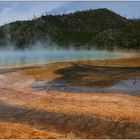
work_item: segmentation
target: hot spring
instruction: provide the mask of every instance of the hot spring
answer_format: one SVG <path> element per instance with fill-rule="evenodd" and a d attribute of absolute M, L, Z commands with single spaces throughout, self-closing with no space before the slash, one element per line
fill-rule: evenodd
<path fill-rule="evenodd" d="M 11 66 L 25 64 L 30 64 L 34 63 L 35 64 L 39 63 L 44 62 L 61 61 L 79 60 L 89 60 L 104 59 L 108 59 L 121 58 L 126 57 L 126 54 L 118 52 L 105 51 L 93 50 L 57 50 L 59 49 L 55 50 L 39 49 L 41 50 L 30 50 L 22 51 L 10 50 L 6 50 L 0 51 L 0 66 L 6 66 L 13 65 Z"/>
<path fill-rule="evenodd" d="M 44 82 L 43 84 L 43 88 L 36 80 L 33 84 L 32 87 L 37 89 L 58 90 L 73 92 L 102 92 L 100 93 L 105 92 L 129 93 L 135 95 L 139 95 L 140 75 L 140 68 L 130 68 L 100 67 L 84 65 L 75 65 L 70 68 L 62 69 L 59 70 L 61 75 L 63 75 L 63 77 L 57 79 L 57 78 L 52 81 L 51 82 L 44 85 Z M 52 50 L 48 49 L 34 49 L 22 51 L 10 50 L 6 50 L 0 51 L 0 66 L 1 68 L 5 67 L 7 69 L 4 69 L 2 73 L 6 72 L 15 71 L 17 71 L 15 69 L 9 70 L 8 69 L 9 66 L 12 67 L 24 64 L 36 64 L 52 62 L 64 61 L 85 60 L 101 60 L 110 59 L 108 60 L 119 58 L 124 58 L 134 56 L 136 55 L 136 52 L 109 51 L 103 50 L 76 50 L 72 49 L 68 50 L 56 49 Z M 34 84 L 38 86 L 34 86 L 34 85 Z"/>

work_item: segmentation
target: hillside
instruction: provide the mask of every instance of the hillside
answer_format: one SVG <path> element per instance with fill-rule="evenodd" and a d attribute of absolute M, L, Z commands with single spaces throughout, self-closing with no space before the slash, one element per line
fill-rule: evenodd
<path fill-rule="evenodd" d="M 106 48 L 111 49 L 115 48 L 134 49 L 140 49 L 140 20 L 129 20 L 107 9 L 98 9 L 94 10 L 81 11 L 74 13 L 59 15 L 47 15 L 28 21 L 18 21 L 10 23 L 0 27 L 0 47 L 4 47 L 10 44 L 11 45 L 18 49 L 22 49 L 27 48 L 39 42 L 43 43 L 44 46 L 57 44 L 59 46 L 66 48 L 72 46 L 76 48 L 92 48 L 96 46 L 98 48 Z"/>

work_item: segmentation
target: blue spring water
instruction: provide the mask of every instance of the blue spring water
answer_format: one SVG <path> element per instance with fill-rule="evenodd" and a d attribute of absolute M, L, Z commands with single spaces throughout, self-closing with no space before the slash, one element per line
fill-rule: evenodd
<path fill-rule="evenodd" d="M 35 63 L 46 62 L 57 61 L 82 60 L 90 60 L 103 59 L 107 59 L 120 58 L 124 57 L 124 55 L 123 53 L 115 52 L 104 51 L 90 50 L 34 50 L 28 50 L 24 51 L 0 51 L 0 66 L 15 65 L 26 64 Z"/>

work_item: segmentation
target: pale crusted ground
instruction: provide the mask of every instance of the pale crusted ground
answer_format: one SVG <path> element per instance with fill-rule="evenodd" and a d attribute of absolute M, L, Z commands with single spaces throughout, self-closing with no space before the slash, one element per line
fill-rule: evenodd
<path fill-rule="evenodd" d="M 47 65 L 40 68 L 34 69 L 29 69 L 22 71 L 18 71 L 14 72 L 4 73 L 0 75 L 0 138 L 66 138 L 131 138 L 140 138 L 140 97 L 136 96 L 126 95 L 114 93 L 110 94 L 82 93 L 83 94 L 75 93 L 68 93 L 56 91 L 52 91 L 40 90 L 32 89 L 30 86 L 35 79 L 41 80 L 50 81 L 55 78 L 62 76 L 52 72 L 57 69 L 72 65 L 69 63 L 64 63 L 55 63 L 49 66 Z"/>

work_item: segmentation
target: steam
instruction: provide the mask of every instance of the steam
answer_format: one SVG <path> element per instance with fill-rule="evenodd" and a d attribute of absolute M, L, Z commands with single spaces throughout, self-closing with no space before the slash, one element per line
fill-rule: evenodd
<path fill-rule="evenodd" d="M 120 53 L 115 53 L 106 51 L 92 50 L 77 50 L 72 47 L 69 47 L 69 49 L 63 49 L 59 46 L 55 45 L 51 46 L 47 45 L 45 46 L 39 42 L 36 43 L 36 44 L 29 49 L 21 50 L 15 50 L 13 46 L 8 46 L 9 49 L 6 49 L 0 50 L 0 66 L 7 66 L 12 65 L 12 66 L 16 65 L 27 64 L 31 64 L 36 63 L 34 64 L 43 63 L 41 62 L 45 63 L 55 61 L 61 61 L 80 60 L 88 60 L 103 59 L 114 58 L 123 57 L 124 55 Z"/>

